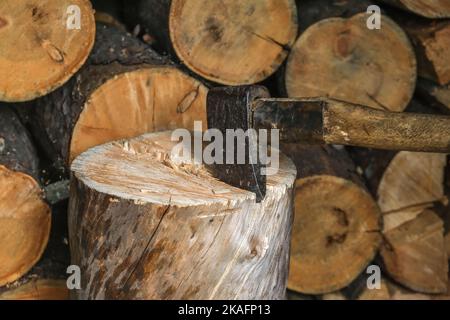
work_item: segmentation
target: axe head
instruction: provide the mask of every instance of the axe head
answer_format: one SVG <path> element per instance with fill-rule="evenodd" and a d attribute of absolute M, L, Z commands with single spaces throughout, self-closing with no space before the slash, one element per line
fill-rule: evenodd
<path fill-rule="evenodd" d="M 239 86 L 237 87 L 220 87 L 211 89 L 207 96 L 207 115 L 208 129 L 217 129 L 222 133 L 223 139 L 222 154 L 223 164 L 215 164 L 211 167 L 214 176 L 224 182 L 235 187 L 247 190 L 256 193 L 256 202 L 260 202 L 265 197 L 266 189 L 266 176 L 261 174 L 261 169 L 265 166 L 259 161 L 259 157 L 250 161 L 250 150 L 251 146 L 249 136 L 245 134 L 245 142 L 228 135 L 228 139 L 233 141 L 227 141 L 227 132 L 234 131 L 241 129 L 245 132 L 250 129 L 253 129 L 253 103 L 260 98 L 269 98 L 270 94 L 266 88 L 262 86 Z M 245 149 L 245 164 L 239 163 L 236 152 L 244 147 Z M 245 143 L 245 146 L 237 145 L 237 143 Z M 231 159 L 232 157 L 233 161 L 226 161 Z"/>

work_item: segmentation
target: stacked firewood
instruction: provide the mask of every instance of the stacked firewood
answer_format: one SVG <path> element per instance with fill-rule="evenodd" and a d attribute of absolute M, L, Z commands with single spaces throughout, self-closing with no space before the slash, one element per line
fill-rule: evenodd
<path fill-rule="evenodd" d="M 270 180 L 266 205 L 258 206 L 246 192 L 234 191 L 210 177 L 206 171 L 169 162 L 170 133 L 153 133 L 180 128 L 194 129 L 194 121 L 202 121 L 206 130 L 206 98 L 209 88 L 222 85 L 264 84 L 275 97 L 329 97 L 378 109 L 400 112 L 408 111 L 435 114 L 450 114 L 450 19 L 449 1 L 366 0 L 222 0 L 163 1 L 157 0 L 43 0 L 1 0 L 0 5 L 0 241 L 0 299 L 66 299 L 69 295 L 66 269 L 71 263 L 81 266 L 83 290 L 73 293 L 73 298 L 283 298 L 285 282 L 293 298 L 354 299 L 437 299 L 450 297 L 448 271 L 450 248 L 450 165 L 448 155 L 440 154 L 384 151 L 335 146 L 283 145 L 281 150 L 292 160 L 282 157 L 280 174 Z M 381 270 L 380 289 L 368 289 L 367 284 L 372 264 Z M 367 22 L 376 11 L 366 12 L 374 4 L 381 8 L 381 28 L 369 28 Z M 70 205 L 67 200 L 71 167 L 72 176 Z"/>

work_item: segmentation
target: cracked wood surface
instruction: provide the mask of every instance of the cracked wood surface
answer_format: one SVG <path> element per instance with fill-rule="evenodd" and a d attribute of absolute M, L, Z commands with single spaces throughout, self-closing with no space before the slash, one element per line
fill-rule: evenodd
<path fill-rule="evenodd" d="M 151 34 L 156 36 L 160 46 L 169 51 L 174 51 L 180 60 L 191 70 L 204 78 L 218 83 L 232 85 L 257 83 L 270 76 L 282 64 L 294 42 L 297 34 L 297 10 L 294 0 L 253 0 L 245 1 L 217 0 L 187 1 L 174 0 L 170 1 L 150 0 L 138 0 L 136 4 L 126 6 L 126 13 L 127 19 L 131 25 L 141 24 Z"/>
<path fill-rule="evenodd" d="M 296 42 L 287 61 L 285 76 L 285 84 L 288 96 L 293 98 L 306 97 L 329 97 L 374 108 L 395 111 L 403 111 L 412 97 L 416 81 L 416 61 L 413 49 L 406 35 L 397 24 L 384 15 L 382 30 L 369 30 L 366 25 L 367 15 L 364 11 L 348 19 L 340 18 L 331 18 L 319 21 L 303 32 Z M 379 48 L 384 48 L 381 55 Z"/>
<path fill-rule="evenodd" d="M 23 0 L 19 3 L 14 0 L 1 0 L 0 5 L 0 64 L 0 101 L 6 101 L 13 102 L 30 100 L 44 95 L 61 86 L 80 69 L 85 62 L 94 44 L 95 28 L 94 13 L 90 2 L 86 0 L 62 0 L 58 1 L 44 0 Z M 80 10 L 81 22 L 81 29 L 67 29 L 67 22 L 71 16 L 66 12 L 70 5 L 77 5 Z"/>
<path fill-rule="evenodd" d="M 364 182 L 355 170 L 355 166 L 344 150 L 337 150 L 330 146 L 286 144 L 280 149 L 292 158 L 297 168 L 297 177 L 294 201 L 294 219 L 292 232 L 290 270 L 288 288 L 297 292 L 309 294 L 320 294 L 339 290 L 353 282 L 374 257 L 381 242 L 380 226 L 380 212 L 374 200 L 365 189 Z"/>
<path fill-rule="evenodd" d="M 286 288 L 292 208 L 292 187 L 295 177 L 295 169 L 291 161 L 282 155 L 278 174 L 268 177 L 266 198 L 260 203 L 255 203 L 255 194 L 228 185 L 214 178 L 204 166 L 178 162 L 180 158 L 170 153 L 176 142 L 171 142 L 171 132 L 167 131 L 115 142 L 93 148 L 79 156 L 72 164 L 72 194 L 69 211 L 69 228 L 72 263 L 80 265 L 82 272 L 82 289 L 75 293 L 76 299 L 284 299 Z"/>

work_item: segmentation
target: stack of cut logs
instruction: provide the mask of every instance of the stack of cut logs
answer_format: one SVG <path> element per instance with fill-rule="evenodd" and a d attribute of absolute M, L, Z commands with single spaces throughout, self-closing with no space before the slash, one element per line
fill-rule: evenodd
<path fill-rule="evenodd" d="M 377 109 L 450 115 L 450 0 L 431 1 L 425 0 L 220 0 L 134 0 L 0 0 L 0 299 L 122 299 L 282 299 L 287 295 L 293 299 L 450 299 L 449 265 L 450 249 L 450 161 L 446 154 L 396 152 L 337 146 L 283 144 L 279 173 L 268 178 L 266 199 L 256 204 L 254 194 L 230 186 L 212 177 L 206 167 L 177 162 L 172 157 L 171 129 L 184 128 L 192 130 L 197 119 L 206 130 L 206 95 L 211 86 L 264 84 L 274 97 L 329 97 Z M 66 268 L 72 264 L 81 267 L 81 289 L 68 290 Z M 368 21 L 377 11 L 366 12 L 373 3 L 381 8 L 381 28 L 368 28 Z M 381 271 L 375 290 L 366 286 Z"/>

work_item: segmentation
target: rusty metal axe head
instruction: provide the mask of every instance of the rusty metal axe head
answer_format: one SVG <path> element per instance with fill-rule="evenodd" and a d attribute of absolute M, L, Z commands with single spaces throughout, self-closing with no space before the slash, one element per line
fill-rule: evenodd
<path fill-rule="evenodd" d="M 252 106 L 254 101 L 260 98 L 269 98 L 270 94 L 266 88 L 262 86 L 239 86 L 237 87 L 220 87 L 211 89 L 208 94 L 207 99 L 207 120 L 209 129 L 218 129 L 222 133 L 223 139 L 223 146 L 222 150 L 224 162 L 223 164 L 215 164 L 212 166 L 213 174 L 222 181 L 230 185 L 256 193 L 256 201 L 259 202 L 265 197 L 266 189 L 266 176 L 262 174 L 261 169 L 265 167 L 258 158 L 250 161 L 249 157 L 250 151 L 250 144 L 249 137 L 245 136 L 245 140 L 246 159 L 244 164 L 238 163 L 236 154 L 226 154 L 232 152 L 236 152 L 240 146 L 230 149 L 229 146 L 233 146 L 240 141 L 227 134 L 227 130 L 237 130 L 241 129 L 245 132 L 253 127 Z M 226 163 L 225 159 L 230 159 L 232 155 L 233 161 Z"/>

